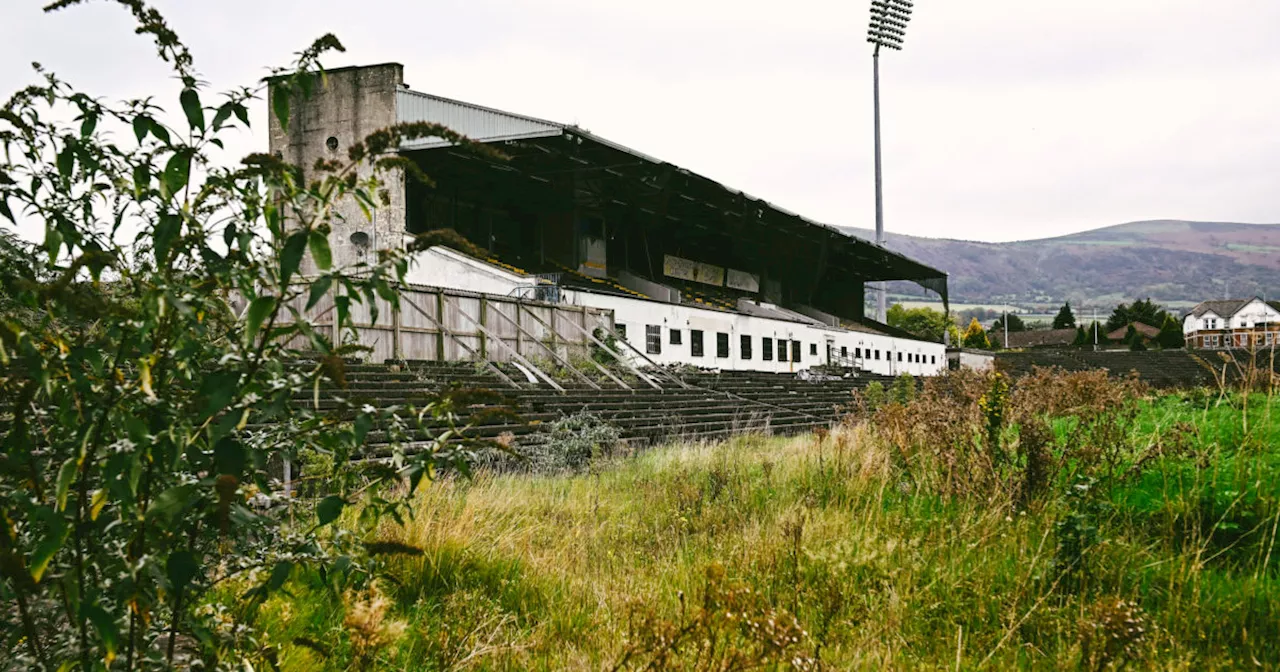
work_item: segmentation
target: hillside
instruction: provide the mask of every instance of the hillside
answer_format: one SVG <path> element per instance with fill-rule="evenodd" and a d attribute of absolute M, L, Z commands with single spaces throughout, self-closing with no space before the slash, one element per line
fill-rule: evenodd
<path fill-rule="evenodd" d="M 889 234 L 889 247 L 950 273 L 953 302 L 983 304 L 1007 301 L 1028 307 L 1056 305 L 1067 299 L 1076 305 L 1107 307 L 1121 300 L 1148 297 L 1171 307 L 1185 307 L 1228 292 L 1233 296 L 1280 294 L 1280 225 L 1159 220 L 1128 223 L 1054 238 L 1003 243 L 987 243 Z M 850 234 L 873 240 L 873 230 L 845 228 Z"/>

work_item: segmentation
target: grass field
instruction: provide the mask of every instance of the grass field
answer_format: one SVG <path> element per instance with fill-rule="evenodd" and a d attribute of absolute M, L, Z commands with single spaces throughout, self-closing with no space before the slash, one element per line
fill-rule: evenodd
<path fill-rule="evenodd" d="M 257 616 L 284 669 L 669 669 L 686 670 L 769 669 L 1273 669 L 1280 665 L 1280 558 L 1274 550 L 1280 517 L 1280 404 L 1268 397 L 1196 393 L 1156 396 L 1127 390 L 1080 391 L 1099 380 L 1061 377 L 1004 391 L 986 378 L 939 384 L 913 401 L 909 390 L 827 435 L 774 438 L 746 436 L 719 443 L 672 445 L 596 462 L 586 473 L 481 475 L 471 479 L 444 479 L 422 487 L 414 520 L 383 526 L 367 539 L 386 546 L 370 570 L 378 579 L 361 590 L 339 587 L 333 578 L 299 573 Z M 992 399 L 1000 401 L 1001 422 L 992 423 Z"/>

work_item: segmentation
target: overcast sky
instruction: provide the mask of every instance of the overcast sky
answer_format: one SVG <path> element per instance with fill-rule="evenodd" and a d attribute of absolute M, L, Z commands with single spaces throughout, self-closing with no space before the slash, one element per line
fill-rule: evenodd
<path fill-rule="evenodd" d="M 1270 0 L 917 0 L 905 50 L 882 57 L 886 225 L 889 232 L 995 241 L 1044 237 L 1140 219 L 1169 218 L 1280 223 L 1280 2 Z M 329 67 L 399 61 L 413 89 L 582 126 L 599 135 L 697 172 L 819 221 L 871 228 L 874 224 L 870 48 L 865 42 L 868 1 L 651 0 L 640 4 L 599 0 L 255 0 L 154 2 L 195 53 L 197 67 L 216 91 L 251 82 L 326 31 L 336 33 L 348 51 L 325 60 Z M 113 100 L 161 92 L 176 110 L 176 88 L 149 41 L 134 34 L 126 11 L 104 0 L 46 16 L 39 9 L 48 0 L 2 0 L 0 9 L 0 95 L 34 80 L 27 63 L 37 60 L 87 92 Z M 229 149 L 241 153 L 265 149 L 265 105 L 256 109 L 257 132 Z"/>

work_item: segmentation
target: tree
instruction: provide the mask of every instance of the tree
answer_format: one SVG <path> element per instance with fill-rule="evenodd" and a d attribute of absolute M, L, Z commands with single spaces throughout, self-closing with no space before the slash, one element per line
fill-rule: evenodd
<path fill-rule="evenodd" d="M 1026 331 L 1027 328 L 1024 322 L 1018 315 L 1010 313 L 995 320 L 992 325 L 991 329 L 992 333 L 1001 333 L 1004 329 L 1004 320 L 1007 316 L 1008 324 L 1008 329 L 1009 333 Z"/>
<path fill-rule="evenodd" d="M 968 326 L 962 336 L 962 343 L 964 347 L 990 350 L 991 345 L 986 332 L 976 318 L 972 318 Z"/>
<path fill-rule="evenodd" d="M 1176 349 L 1185 347 L 1185 338 L 1180 324 L 1177 319 L 1171 315 L 1167 315 L 1159 333 L 1156 338 L 1156 342 L 1164 349 Z"/>
<path fill-rule="evenodd" d="M 1089 334 L 1083 326 L 1076 326 L 1076 333 L 1072 345 L 1078 347 L 1085 346 L 1091 343 Z"/>
<path fill-rule="evenodd" d="M 1065 302 L 1055 317 L 1052 324 L 1052 329 L 1064 329 L 1077 327 L 1076 320 L 1069 302 Z"/>
<path fill-rule="evenodd" d="M 177 126 L 149 99 L 109 105 L 36 68 L 42 82 L 16 93 L 0 108 L 0 221 L 43 224 L 43 244 L 31 247 L 6 236 L 0 292 L 0 396 L 6 417 L 0 425 L 0 596 L 7 669 L 125 669 L 174 667 L 177 640 L 209 668 L 269 668 L 270 655 L 257 644 L 251 614 L 300 567 L 313 567 L 333 591 L 361 587 L 376 566 L 355 535 L 333 533 L 328 526 L 358 500 L 364 525 L 402 516 L 413 488 L 439 469 L 464 469 L 480 443 L 455 433 L 449 399 L 384 410 L 348 403 L 302 405 L 295 402 L 340 379 L 344 358 L 353 352 L 312 323 L 306 311 L 328 295 L 337 334 L 349 334 L 359 304 L 377 320 L 378 299 L 394 308 L 409 259 L 393 248 L 351 267 L 334 267 L 328 237 L 334 203 L 349 197 L 374 210 L 390 169 L 419 175 L 389 150 L 412 138 L 443 137 L 466 151 L 483 151 L 449 130 L 432 124 L 400 124 L 356 140 L 342 159 L 300 169 L 260 153 L 227 168 L 214 162 L 227 131 L 249 127 L 249 102 L 271 88 L 272 112 L 287 127 L 291 101 L 309 94 L 320 81 L 319 57 L 342 47 L 333 36 L 323 36 L 269 80 L 211 101 L 188 52 L 159 14 L 137 0 L 118 0 L 133 12 L 140 33 L 149 36 L 182 85 Z M 332 457 L 323 500 L 294 501 L 273 478 L 273 469 L 307 451 Z M 387 461 L 357 463 L 375 429 L 389 439 Z M 76 5 L 79 0 L 62 0 L 50 10 Z"/>
<path fill-rule="evenodd" d="M 888 325 L 908 332 L 923 339 L 941 343 L 949 328 L 954 329 L 954 325 L 943 312 L 926 307 L 921 307 L 908 309 L 900 304 L 895 304 L 887 310 L 886 319 Z"/>
<path fill-rule="evenodd" d="M 1136 342 L 1140 343 L 1142 341 L 1142 337 L 1136 329 L 1133 324 L 1129 324 L 1122 340 L 1122 343 L 1132 346 Z"/>
<path fill-rule="evenodd" d="M 1132 305 L 1120 304 L 1114 309 L 1106 324 L 1106 329 L 1108 333 L 1124 327 L 1135 322 L 1140 322 L 1159 329 L 1168 313 L 1149 299 L 1136 301 Z"/>

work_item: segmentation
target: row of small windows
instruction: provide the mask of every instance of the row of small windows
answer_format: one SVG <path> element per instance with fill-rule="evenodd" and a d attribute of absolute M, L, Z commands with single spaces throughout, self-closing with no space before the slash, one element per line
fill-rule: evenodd
<path fill-rule="evenodd" d="M 800 362 L 802 357 L 801 342 L 793 340 L 777 339 L 777 361 L 783 362 L 787 361 Z M 661 325 L 646 325 L 645 342 L 646 354 L 661 354 Z M 693 357 L 704 357 L 704 331 L 690 329 L 690 352 Z M 722 332 L 716 332 L 716 357 L 722 359 L 730 358 L 730 334 Z M 773 337 L 761 337 L 761 360 L 773 362 L 775 351 Z M 741 335 L 739 345 L 740 359 L 751 360 L 753 356 L 752 335 Z M 868 358 L 877 361 L 881 360 L 881 349 L 854 347 L 854 359 Z M 924 364 L 927 357 L 923 354 L 897 352 L 897 361 Z M 669 329 L 669 341 L 670 345 L 683 345 L 682 329 Z M 617 324 L 617 331 L 622 338 L 626 340 L 626 324 Z M 818 356 L 818 345 L 811 342 L 809 349 L 810 356 Z M 840 346 L 841 358 L 848 358 L 848 346 Z M 930 355 L 927 362 L 936 365 L 937 355 Z M 892 359 L 893 353 L 886 351 L 883 356 L 886 361 Z"/>

